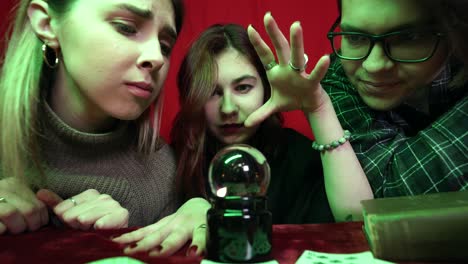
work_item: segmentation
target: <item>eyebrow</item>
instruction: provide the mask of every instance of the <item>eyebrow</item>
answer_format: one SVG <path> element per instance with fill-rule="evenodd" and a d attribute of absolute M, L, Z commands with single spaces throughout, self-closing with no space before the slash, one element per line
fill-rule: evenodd
<path fill-rule="evenodd" d="M 252 79 L 256 81 L 258 79 L 255 76 L 247 74 L 243 75 L 235 79 L 230 83 L 232 84 L 236 84 L 246 79 Z"/>
<path fill-rule="evenodd" d="M 428 27 L 432 25 L 426 21 L 419 21 L 417 22 L 412 22 L 399 25 L 395 27 L 390 28 L 380 34 L 392 33 L 390 32 L 392 32 L 405 30 L 413 28 L 417 28 Z M 370 34 L 374 34 L 374 33 L 346 23 L 343 23 L 340 25 L 341 31 L 346 32 L 358 32 Z"/>
<path fill-rule="evenodd" d="M 134 14 L 135 15 L 140 17 L 146 20 L 152 19 L 154 16 L 153 12 L 151 10 L 145 9 L 140 8 L 136 6 L 124 3 L 123 3 L 116 6 L 120 9 L 126 10 Z"/>
<path fill-rule="evenodd" d="M 123 3 L 116 6 L 119 7 L 117 8 L 128 11 L 133 14 L 145 20 L 150 20 L 154 18 L 154 15 L 152 11 L 147 9 L 143 9 L 133 5 L 125 3 Z M 177 34 L 175 30 L 172 27 L 168 26 L 164 26 L 163 31 L 171 38 L 175 41 L 177 38 Z"/>

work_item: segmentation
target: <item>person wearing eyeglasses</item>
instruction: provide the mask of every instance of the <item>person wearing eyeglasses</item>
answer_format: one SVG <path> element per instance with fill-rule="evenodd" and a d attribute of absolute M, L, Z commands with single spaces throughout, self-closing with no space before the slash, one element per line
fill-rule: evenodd
<path fill-rule="evenodd" d="M 305 73 L 307 61 L 304 51 L 310 48 L 303 44 L 303 30 L 299 23 L 294 23 L 290 28 L 291 39 L 290 46 L 270 15 L 265 15 L 265 27 L 278 55 L 278 64 L 267 45 L 253 28 L 249 27 L 249 36 L 268 72 L 268 76 L 272 89 L 272 97 L 260 108 L 251 114 L 245 121 L 246 126 L 253 126 L 274 112 L 301 109 L 313 123 L 322 122 L 313 131 L 316 138 L 316 146 L 326 144 L 332 135 L 336 136 L 344 129 L 350 132 L 350 144 L 355 153 L 348 153 L 348 157 L 356 156 L 367 177 L 368 183 L 352 174 L 342 178 L 337 172 L 325 177 L 325 184 L 330 204 L 361 200 L 358 196 L 369 185 L 375 198 L 464 190 L 468 190 L 468 110 L 467 97 L 468 73 L 468 52 L 465 47 L 468 40 L 468 15 L 463 11 L 468 9 L 468 2 L 460 0 L 392 0 L 338 0 L 339 16 L 327 34 L 334 52 L 330 56 L 322 57 L 310 74 Z M 344 150 L 338 148 L 321 152 L 322 158 L 330 158 Z M 296 75 L 285 74 L 288 68 L 298 69 Z M 335 119 L 339 120 L 340 126 L 335 124 Z M 326 117 L 321 114 L 328 109 Z M 348 197 L 339 200 L 333 197 Z M 336 164 L 336 157 L 330 160 Z"/>
<path fill-rule="evenodd" d="M 468 121 L 466 52 L 462 47 L 466 44 L 468 19 L 466 14 L 462 14 L 460 10 L 467 10 L 467 1 L 381 0 L 338 0 L 340 15 L 327 34 L 333 49 L 330 67 L 321 84 L 331 98 L 341 124 L 353 134 L 351 143 L 372 187 L 375 197 L 384 197 L 464 190 L 468 189 Z"/>

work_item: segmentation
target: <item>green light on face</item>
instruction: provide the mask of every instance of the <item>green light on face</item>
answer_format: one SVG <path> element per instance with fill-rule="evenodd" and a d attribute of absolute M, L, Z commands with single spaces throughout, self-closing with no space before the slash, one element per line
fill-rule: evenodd
<path fill-rule="evenodd" d="M 237 154 L 235 155 L 234 155 L 225 160 L 225 162 L 223 163 L 227 164 L 233 160 L 243 157 L 242 156 L 241 154 Z"/>

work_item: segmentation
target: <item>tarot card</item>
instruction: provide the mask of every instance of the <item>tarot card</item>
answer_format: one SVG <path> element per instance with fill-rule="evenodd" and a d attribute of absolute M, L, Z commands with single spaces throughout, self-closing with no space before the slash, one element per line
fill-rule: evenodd
<path fill-rule="evenodd" d="M 310 250 L 305 250 L 298 260 L 297 259 L 296 264 L 390 264 L 394 262 L 390 262 L 378 259 L 375 259 L 370 251 L 364 251 L 366 252 L 344 254 L 330 253 L 319 252 Z"/>

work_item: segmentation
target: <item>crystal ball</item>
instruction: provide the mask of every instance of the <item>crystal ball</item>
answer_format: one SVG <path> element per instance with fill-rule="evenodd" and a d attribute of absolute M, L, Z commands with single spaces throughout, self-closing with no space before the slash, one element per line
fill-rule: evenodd
<path fill-rule="evenodd" d="M 215 196 L 222 198 L 236 196 L 265 196 L 270 180 L 270 167 L 265 157 L 260 151 L 253 147 L 245 144 L 233 144 L 222 149 L 215 155 L 210 164 L 209 171 L 209 183 L 211 191 Z"/>

